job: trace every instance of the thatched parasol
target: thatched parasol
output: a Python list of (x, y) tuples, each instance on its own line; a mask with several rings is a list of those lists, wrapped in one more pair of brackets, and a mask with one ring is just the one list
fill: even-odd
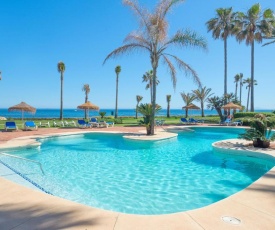
[(22, 103), (13, 106), (9, 108), (8, 109), (9, 113), (11, 111), (21, 111), (22, 115), (22, 119), (23, 121), (24, 113), (25, 112), (29, 112), (34, 114), (36, 112), (36, 108), (33, 107), (29, 105), (24, 102), (20, 102)]
[(227, 104), (223, 106), (222, 105), (222, 109), (229, 109), (227, 110), (234, 109), (241, 109), (243, 108), (239, 105), (235, 104), (232, 102), (231, 102)]
[(186, 113), (186, 118), (188, 114), (188, 110), (193, 110), (191, 109), (195, 110), (199, 110), (201, 108), (197, 106), (192, 103), (188, 104), (190, 105), (184, 106), (183, 105), (182, 109), (185, 109)]
[(87, 108), (88, 112), (88, 116), (89, 114), (89, 110), (99, 110), (99, 107), (93, 104), (89, 101), (87, 101), (87, 102), (76, 107), (79, 109), (83, 109), (86, 110)]
[(182, 107), (182, 109), (193, 109), (198, 110), (201, 108), (197, 106), (192, 103), (191, 103), (187, 106)]

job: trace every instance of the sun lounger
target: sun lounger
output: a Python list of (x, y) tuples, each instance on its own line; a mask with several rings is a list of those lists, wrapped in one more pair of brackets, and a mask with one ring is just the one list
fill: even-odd
[(48, 127), (46, 126), (50, 127), (50, 122), (40, 122), (39, 125), (39, 127)]
[(109, 128), (107, 127), (112, 126), (113, 128), (114, 124), (113, 122), (99, 121), (98, 123), (100, 128), (101, 126), (103, 128), (104, 127)]
[(5, 125), (5, 131), (12, 130), (18, 130), (18, 128), (15, 122), (13, 121), (8, 121), (10, 122), (6, 122)]
[(64, 121), (64, 126), (69, 127), (69, 126), (73, 126), (76, 127), (76, 125), (75, 121)]
[(99, 127), (99, 123), (97, 119), (98, 118), (91, 118), (89, 123), (91, 126), (92, 127)]
[(38, 128), (34, 121), (26, 121), (24, 124), (24, 128), (25, 132), (27, 130), (38, 130)]
[(226, 126), (231, 125), (232, 125), (232, 122), (230, 118), (228, 118), (224, 121), (219, 123), (221, 124), (219, 125), (228, 125)]
[(78, 120), (78, 127), (81, 128), (91, 128), (91, 124), (90, 124), (83, 120)]
[(238, 125), (242, 126), (243, 124), (244, 123), (240, 120), (237, 120), (235, 121), (231, 124), (238, 126)]
[(180, 121), (181, 123), (185, 124), (189, 124), (189, 121), (185, 118), (181, 118)]
[(56, 127), (64, 127), (64, 122), (62, 121), (53, 121), (53, 126)]
[(192, 124), (197, 124), (198, 122), (198, 120), (196, 120), (193, 118), (189, 118), (189, 123)]
[(156, 127), (157, 126), (162, 126), (165, 122), (165, 120), (155, 120)]

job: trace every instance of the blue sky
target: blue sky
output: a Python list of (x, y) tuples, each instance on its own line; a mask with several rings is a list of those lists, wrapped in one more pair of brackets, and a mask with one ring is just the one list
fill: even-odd
[[(57, 63), (62, 60), (66, 66), (66, 70), (64, 74), (64, 108), (75, 108), (84, 101), (84, 93), (81, 89), (84, 84), (89, 84), (91, 89), (89, 100), (101, 108), (115, 108), (115, 66), (120, 65), (122, 69), (119, 81), (119, 108), (134, 108), (136, 104), (136, 95), (143, 95), (143, 103), (149, 102), (149, 91), (145, 89), (145, 83), (142, 83), (142, 74), (151, 69), (148, 53), (138, 53), (113, 59), (103, 65), (104, 58), (113, 50), (122, 45), (124, 39), (128, 33), (138, 28), (137, 22), (131, 11), (123, 5), (121, 0), (98, 1), (92, 0), (10, 0), (0, 2), (0, 23), (1, 27), (0, 46), (0, 69), (2, 73), (2, 79), (0, 83), (0, 108), (6, 108), (24, 101), (37, 108), (60, 108), (60, 76), (57, 70)], [(215, 95), (219, 96), (223, 94), (224, 61), (223, 40), (213, 40), (211, 33), (207, 33), (206, 22), (215, 16), (215, 8), (233, 6), (234, 11), (245, 11), (256, 2), (249, 0), (244, 1), (236, 0), (188, 0), (172, 11), (168, 18), (170, 23), (169, 34), (173, 34), (179, 29), (192, 29), (208, 41), (208, 52), (196, 49), (171, 49), (169, 53), (174, 53), (196, 70), (203, 84), (212, 90)], [(255, 79), (259, 82), (255, 89), (255, 109), (275, 109), (274, 91), (275, 83), (274, 55), (275, 51), (275, 44), (263, 48), (260, 43), (255, 45)], [(160, 65), (158, 73), (160, 83), (157, 89), (157, 103), (166, 108), (166, 94), (172, 94), (171, 108), (178, 109), (184, 105), (180, 92), (190, 92), (197, 87), (191, 79), (178, 72), (176, 89), (174, 90), (168, 71), (164, 66)], [(239, 44), (233, 37), (228, 40), (228, 92), (235, 92), (234, 76), (238, 73), (243, 73), (245, 78), (250, 77), (250, 47), (243, 43)], [(274, 0), (259, 1), (263, 9), (270, 8), (275, 9), (275, 4)], [(157, 0), (139, 0), (141, 4), (150, 8), (154, 6)], [(243, 87), (243, 104), (246, 104), (247, 90)]]

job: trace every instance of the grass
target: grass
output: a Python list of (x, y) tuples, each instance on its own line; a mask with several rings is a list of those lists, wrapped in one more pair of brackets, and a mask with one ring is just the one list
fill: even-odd
[[(115, 120), (114, 117), (104, 117), (102, 120), (99, 116), (97, 120), (114, 121), (115, 121), (115, 126), (120, 126), (124, 127), (128, 126), (140, 126), (140, 120), (143, 120), (143, 117), (138, 117), (138, 119), (135, 119), (135, 117), (119, 117)], [(15, 121), (19, 129), (23, 128), (24, 122), (28, 120), (34, 121), (38, 126), (40, 122), (44, 123), (46, 122), (50, 122), (50, 126), (53, 127), (53, 121), (59, 121), (59, 119), (42, 119), (36, 118), (24, 119), (23, 121), (20, 119), (13, 119), (9, 118), (8, 120), (11, 121)], [(156, 117), (156, 119), (163, 120), (165, 120), (165, 124), (170, 125), (175, 125), (180, 124), (180, 117), (183, 117), (181, 116), (173, 116), (169, 118), (165, 117)], [(196, 116), (193, 118), (198, 119), (202, 119), (207, 123), (213, 123), (217, 124), (220, 120), (218, 116), (210, 116), (202, 117)], [(74, 121), (77, 123), (78, 118), (73, 118), (69, 119), (65, 118), (67, 119), (63, 119), (63, 121)], [(4, 126), (6, 121), (1, 120), (0, 123), (0, 129), (4, 129)], [(44, 127), (42, 128), (46, 128), (48, 127)]]

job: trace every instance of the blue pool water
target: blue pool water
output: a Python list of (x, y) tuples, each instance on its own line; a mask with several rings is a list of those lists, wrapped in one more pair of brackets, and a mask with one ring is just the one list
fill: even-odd
[(143, 214), (162, 214), (173, 213), (202, 207), (225, 198), (245, 188), (273, 167), (274, 162), (252, 157), (240, 156), (214, 151), (211, 144), (215, 141), (237, 137), (238, 133), (243, 131), (232, 128), (194, 128), (195, 132), (179, 132), (178, 137), (163, 141), (151, 142), (132, 141), (123, 138), (122, 134), (96, 133), (41, 139), (42, 144), (40, 148), (22, 149), (15, 149), (5, 152), (41, 162), (46, 175), (43, 175), (35, 164), (1, 156), (0, 160), (19, 171), (26, 177), (54, 195), (98, 208), (126, 213)]

